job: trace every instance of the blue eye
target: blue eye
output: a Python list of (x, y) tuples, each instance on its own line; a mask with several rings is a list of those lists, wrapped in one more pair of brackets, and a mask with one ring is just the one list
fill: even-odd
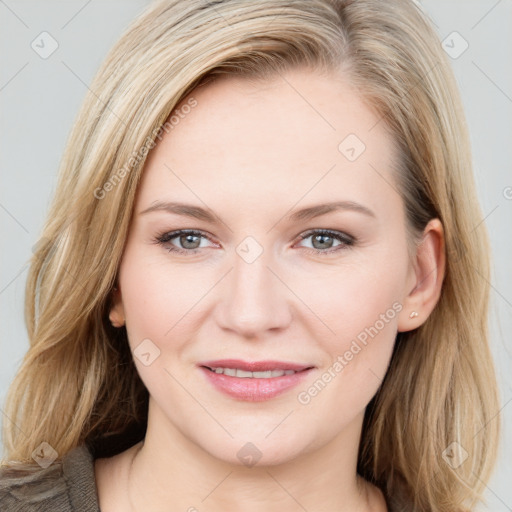
[[(318, 230), (311, 230), (299, 236), (302, 241), (312, 237), (313, 243), (313, 248), (302, 247), (309, 252), (316, 255), (329, 255), (354, 245), (355, 238), (345, 233), (331, 230), (320, 229)], [(200, 231), (194, 230), (176, 230), (176, 231), (164, 233), (156, 237), (155, 243), (163, 246), (170, 252), (188, 255), (195, 254), (206, 246), (201, 246), (201, 239), (205, 239), (211, 242), (210, 238)], [(182, 247), (178, 247), (170, 241), (177, 239)], [(332, 243), (337, 240), (339, 244), (333, 248)], [(320, 247), (314, 247), (315, 243)]]
[[(193, 230), (177, 230), (177, 231), (161, 234), (156, 238), (156, 242), (167, 248), (169, 252), (174, 252), (182, 254), (194, 254), (198, 252), (200, 248), (200, 245), (196, 246), (199, 238), (199, 244), (201, 238), (205, 238), (209, 240), (202, 232)], [(177, 247), (169, 243), (174, 239), (178, 239), (181, 245), (183, 243), (184, 248)]]
[[(313, 249), (307, 248), (307, 251), (317, 255), (329, 255), (354, 245), (355, 241), (355, 238), (347, 234), (342, 232), (320, 229), (321, 230), (311, 230), (299, 237), (304, 240), (312, 237)], [(332, 242), (336, 240), (340, 243), (333, 249)], [(313, 246), (316, 242), (319, 248)]]

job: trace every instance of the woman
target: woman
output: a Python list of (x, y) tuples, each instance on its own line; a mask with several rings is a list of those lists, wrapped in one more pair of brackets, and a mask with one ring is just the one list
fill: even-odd
[(27, 288), (27, 322), (31, 346), (8, 395), (4, 467), (0, 495), (5, 510), (67, 510), (116, 511), (208, 510), (451, 511), (471, 510), (478, 501), (495, 461), (498, 433), (496, 384), (487, 333), (488, 286), (474, 271), (489, 276), (488, 244), (476, 198), (467, 131), (458, 91), (446, 56), (425, 14), (410, 0), (227, 1), (214, 3), (195, 1), (157, 2), (140, 16), (114, 47), (93, 82), (69, 140), (53, 205), (32, 262)]

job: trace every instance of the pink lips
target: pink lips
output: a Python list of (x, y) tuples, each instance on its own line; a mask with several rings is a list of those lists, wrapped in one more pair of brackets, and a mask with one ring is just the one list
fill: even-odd
[[(314, 368), (310, 365), (304, 365), (279, 361), (266, 361), (248, 362), (232, 359), (208, 361), (198, 364), (210, 383), (218, 390), (236, 399), (248, 401), (262, 401), (270, 399), (283, 393), (301, 382), (310, 372)], [(298, 373), (279, 377), (263, 378), (250, 378), (234, 377), (222, 374), (218, 374), (210, 369), (220, 367), (238, 369), (252, 372), (274, 370), (293, 370)]]
[(216, 368), (220, 367), (227, 368), (235, 368), (253, 372), (257, 371), (280, 370), (293, 370), (298, 372), (313, 366), (311, 365), (303, 365), (281, 361), (271, 360), (248, 362), (236, 359), (224, 359), (220, 360), (215, 360), (199, 363), (200, 366), (204, 366), (212, 368)]

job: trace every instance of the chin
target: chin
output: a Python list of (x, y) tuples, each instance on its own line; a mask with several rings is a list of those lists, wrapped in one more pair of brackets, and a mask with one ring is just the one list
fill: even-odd
[(305, 447), (303, 446), (304, 440), (300, 441), (302, 446), (294, 445), (294, 441), (290, 439), (288, 443), (283, 444), (282, 440), (276, 437), (273, 441), (262, 436), (260, 441), (256, 436), (246, 435), (235, 435), (235, 439), (230, 439), (223, 443), (221, 442), (215, 443), (211, 446), (202, 446), (211, 456), (228, 464), (237, 466), (250, 468), (254, 467), (275, 466), (291, 462), (304, 452)]

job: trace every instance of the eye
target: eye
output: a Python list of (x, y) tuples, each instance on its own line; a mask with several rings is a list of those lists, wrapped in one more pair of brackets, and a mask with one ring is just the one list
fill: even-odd
[[(201, 239), (211, 240), (204, 233), (194, 230), (178, 230), (176, 231), (164, 233), (156, 237), (155, 242), (165, 247), (170, 252), (174, 252), (182, 254), (194, 254), (205, 246), (201, 246)], [(182, 245), (182, 248), (175, 246), (171, 241), (178, 238), (178, 243)]]
[[(308, 252), (318, 255), (329, 255), (354, 245), (357, 239), (345, 233), (336, 231), (321, 229), (316, 230), (311, 230), (299, 236), (301, 240), (312, 239), (312, 248), (303, 247)], [(155, 238), (154, 242), (164, 247), (170, 252), (187, 255), (195, 254), (207, 246), (201, 246), (201, 238), (211, 242), (211, 238), (201, 231), (193, 230), (177, 230), (175, 231), (162, 233)], [(173, 241), (175, 238), (182, 247), (177, 247)], [(335, 241), (339, 241), (337, 245), (333, 245)]]
[[(305, 240), (311, 237), (312, 243), (312, 249), (307, 248), (307, 251), (314, 254), (325, 255), (329, 255), (352, 246), (355, 244), (355, 238), (345, 233), (336, 231), (320, 229), (321, 230), (312, 230), (305, 233), (300, 236), (301, 240)], [(336, 240), (340, 243), (333, 249), (333, 245)]]

